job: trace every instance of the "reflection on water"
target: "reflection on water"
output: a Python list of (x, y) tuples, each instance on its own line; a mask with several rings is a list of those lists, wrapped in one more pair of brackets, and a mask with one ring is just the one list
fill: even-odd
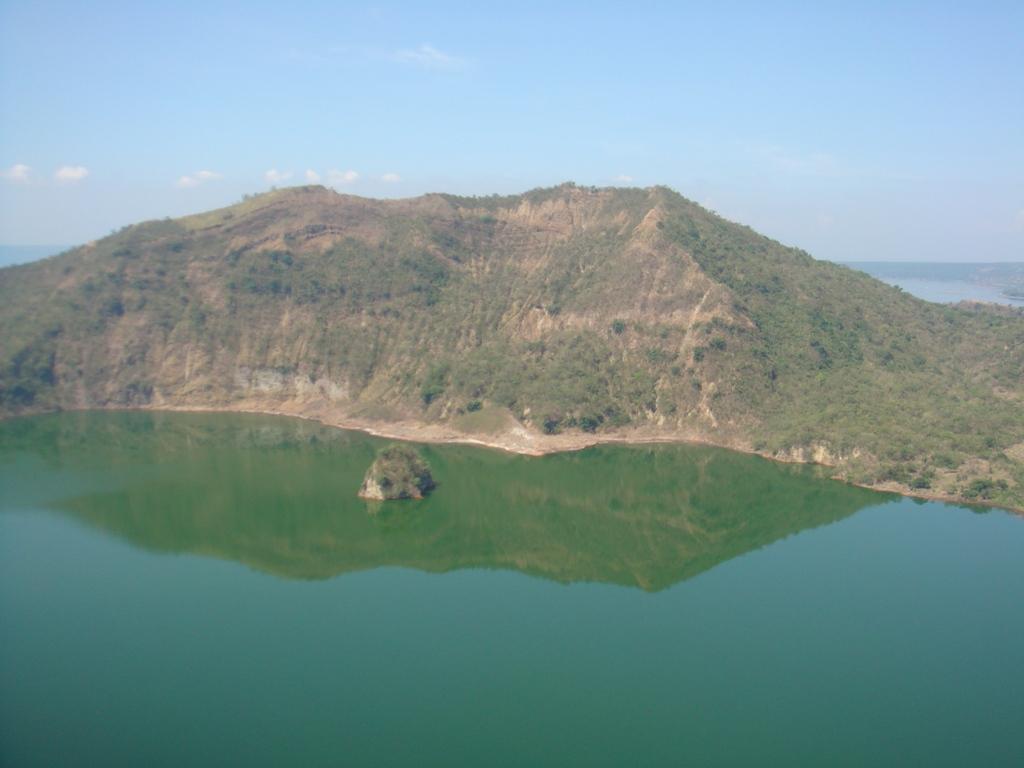
[(607, 446), (535, 459), (464, 446), (422, 446), (440, 486), (426, 501), (389, 503), (382, 515), (371, 515), (355, 493), (382, 440), (304, 421), (244, 415), (132, 413), (82, 413), (31, 418), (0, 424), (0, 469), (7, 507), (45, 506), (150, 550), (194, 553), (242, 562), (260, 570), (290, 578), (317, 579), (391, 564), (438, 572), (467, 567), (513, 569), (559, 581), (600, 581), (659, 590), (737, 556), (804, 529), (836, 521), (888, 497), (831, 481), (819, 468), (778, 464), (724, 450), (691, 446)]

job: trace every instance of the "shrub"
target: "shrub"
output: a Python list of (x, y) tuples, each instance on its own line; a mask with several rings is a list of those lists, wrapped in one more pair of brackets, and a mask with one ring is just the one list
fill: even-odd
[(428, 405), (440, 396), (444, 391), (449, 368), (448, 364), (432, 365), (421, 388), (421, 398), (424, 404)]
[(990, 499), (997, 490), (1005, 490), (1009, 487), (1005, 480), (994, 480), (991, 478), (980, 478), (971, 482), (963, 492), (964, 497), (972, 499), (976, 498), (985, 499)]
[(426, 384), (421, 389), (421, 398), (424, 404), (428, 405), (443, 393), (444, 387), (438, 384)]
[(652, 347), (647, 349), (645, 353), (648, 361), (653, 364), (659, 364), (665, 362), (669, 357), (667, 353), (660, 349), (655, 347)]

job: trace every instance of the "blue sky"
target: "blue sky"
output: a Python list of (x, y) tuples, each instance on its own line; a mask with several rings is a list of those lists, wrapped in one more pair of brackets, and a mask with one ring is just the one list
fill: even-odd
[(0, 243), (73, 243), (93, 239), (125, 224), (228, 204), (248, 192), (315, 179), (352, 194), (395, 197), (439, 191), (473, 194), (506, 193), (572, 180), (585, 185), (664, 184), (734, 220), (828, 259), (1024, 260), (1024, 2), (1006, 3), (506, 3), (86, 3), (0, 2)]

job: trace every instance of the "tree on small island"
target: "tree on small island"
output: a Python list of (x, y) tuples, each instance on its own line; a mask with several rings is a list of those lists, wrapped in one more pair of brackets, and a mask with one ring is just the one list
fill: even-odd
[(414, 448), (408, 445), (389, 445), (381, 450), (367, 472), (359, 492), (360, 497), (373, 500), (411, 499), (420, 499), (435, 487), (429, 466)]

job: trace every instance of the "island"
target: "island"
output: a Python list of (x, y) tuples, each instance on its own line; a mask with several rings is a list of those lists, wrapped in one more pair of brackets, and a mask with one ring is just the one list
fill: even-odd
[(436, 486), (429, 467), (426, 462), (415, 449), (408, 445), (389, 445), (381, 450), (367, 472), (359, 492), (360, 497), (372, 500), (421, 499)]

